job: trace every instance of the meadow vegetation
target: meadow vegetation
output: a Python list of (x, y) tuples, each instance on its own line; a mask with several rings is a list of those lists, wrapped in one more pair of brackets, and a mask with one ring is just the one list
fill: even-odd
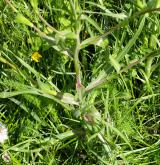
[[(0, 145), (0, 164), (27, 165), (34, 165), (38, 164), (49, 165), (59, 164), (68, 165), (94, 164), (101, 165), (139, 165), (160, 164), (160, 83), (160, 62), (159, 58), (160, 52), (160, 43), (159, 39), (160, 29), (160, 0), (154, 0), (46, 0), (0, 0), (0, 122), (5, 124), (8, 129), (8, 140), (4, 143)], [(5, 152), (11, 157), (7, 164), (2, 156)]]

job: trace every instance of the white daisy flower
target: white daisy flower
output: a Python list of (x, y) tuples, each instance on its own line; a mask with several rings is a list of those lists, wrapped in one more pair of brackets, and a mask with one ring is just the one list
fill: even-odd
[(0, 143), (4, 143), (4, 141), (8, 139), (8, 131), (6, 127), (4, 127), (6, 126), (0, 123)]

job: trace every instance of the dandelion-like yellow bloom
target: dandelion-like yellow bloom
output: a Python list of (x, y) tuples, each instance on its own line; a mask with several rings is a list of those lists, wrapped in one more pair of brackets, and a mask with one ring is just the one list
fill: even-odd
[(38, 52), (34, 52), (32, 55), (32, 57), (31, 57), (33, 61), (38, 62), (40, 62), (40, 60), (42, 57)]

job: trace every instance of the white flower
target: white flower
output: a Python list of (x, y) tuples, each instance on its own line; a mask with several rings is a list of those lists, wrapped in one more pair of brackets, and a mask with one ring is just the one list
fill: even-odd
[(8, 133), (7, 129), (4, 125), (0, 123), (0, 143), (4, 143), (4, 141), (8, 139)]
[(2, 155), (2, 159), (5, 160), (3, 161), (8, 163), (12, 160), (11, 159), (8, 153), (6, 152)]

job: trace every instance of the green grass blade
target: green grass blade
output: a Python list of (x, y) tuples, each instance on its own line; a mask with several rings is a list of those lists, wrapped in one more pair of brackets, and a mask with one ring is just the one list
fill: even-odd
[(116, 59), (118, 61), (119, 61), (129, 52), (131, 48), (135, 43), (141, 33), (143, 28), (145, 24), (145, 17), (144, 15), (140, 23), (139, 27), (136, 32), (132, 38), (128, 43), (118, 55)]

